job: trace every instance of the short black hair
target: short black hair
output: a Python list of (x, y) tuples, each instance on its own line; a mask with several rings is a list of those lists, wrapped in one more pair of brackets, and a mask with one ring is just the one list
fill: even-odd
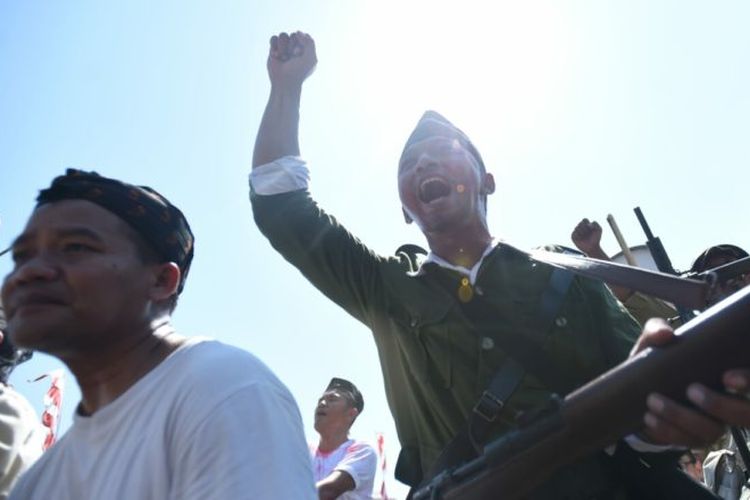
[(347, 393), (352, 403), (352, 406), (357, 409), (359, 414), (363, 413), (364, 401), (361, 393), (353, 383), (344, 379), (335, 377), (331, 379), (326, 391), (337, 390)]
[(102, 176), (95, 172), (87, 172), (75, 169), (67, 169), (65, 174), (55, 178), (49, 188), (41, 190), (37, 198), (37, 207), (49, 203), (70, 199), (82, 199), (96, 204), (111, 212), (124, 221), (152, 247), (164, 262), (175, 262), (181, 271), (177, 294), (182, 292), (194, 254), (194, 237), (187, 220), (182, 212), (162, 195), (150, 187), (135, 185)]
[[(121, 224), (127, 233), (129, 238), (134, 243), (136, 250), (136, 254), (143, 264), (159, 264), (167, 262), (159, 256), (158, 250), (136, 231), (127, 222), (120, 220)], [(179, 294), (180, 293), (176, 292), (162, 303), (169, 313), (173, 312), (177, 305)]]

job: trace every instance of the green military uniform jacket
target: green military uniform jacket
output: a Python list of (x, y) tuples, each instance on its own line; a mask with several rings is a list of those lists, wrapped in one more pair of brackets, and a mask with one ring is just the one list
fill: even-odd
[(674, 326), (678, 321), (678, 311), (672, 306), (662, 300), (637, 292), (634, 292), (622, 303), (629, 312), (639, 323), (644, 325), (650, 318), (662, 318), (669, 321)]
[[(552, 269), (513, 252), (503, 252), (501, 243), (486, 257), (479, 271), (474, 288), (496, 307), (498, 320), (494, 332), (479, 335), (463, 316), (454, 293), (438, 282), (441, 274), (455, 280), (457, 291), (462, 275), (430, 263), (417, 273), (406, 257), (386, 257), (377, 255), (317, 206), (305, 189), (271, 196), (251, 194), (254, 216), (258, 226), (274, 247), (323, 293), (372, 330), (379, 354), (386, 393), (402, 447), (399, 467), (426, 472), (447, 443), (465, 424), (469, 413), (506, 356), (498, 346), (502, 336), (535, 335), (540, 298), (548, 284)], [(641, 329), (601, 282), (575, 277), (542, 347), (562, 365), (570, 379), (579, 385), (590, 380), (627, 357)], [(528, 373), (509, 401), (495, 429), (496, 434), (513, 428), (516, 413), (534, 408), (546, 401), (551, 392)]]

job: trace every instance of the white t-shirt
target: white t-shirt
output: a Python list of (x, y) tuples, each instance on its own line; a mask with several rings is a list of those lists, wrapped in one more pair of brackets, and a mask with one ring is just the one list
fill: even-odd
[(337, 500), (368, 500), (372, 498), (373, 486), (377, 462), (377, 456), (373, 448), (365, 442), (348, 440), (330, 453), (323, 453), (313, 446), (311, 450), (313, 465), (313, 475), (316, 483), (330, 475), (333, 471), (338, 470), (348, 473), (354, 480), (355, 488), (339, 496)]
[(75, 416), (73, 426), (21, 479), (10, 495), (13, 500), (104, 500), (315, 499), (316, 495), (299, 410), (289, 391), (262, 362), (247, 352), (215, 341), (190, 339), (119, 397), (89, 417)]
[(21, 474), (29, 468), (39, 457), (42, 453), (46, 432), (32, 406), (25, 398), (10, 387), (0, 383), (0, 499), (6, 499), (13, 485)]

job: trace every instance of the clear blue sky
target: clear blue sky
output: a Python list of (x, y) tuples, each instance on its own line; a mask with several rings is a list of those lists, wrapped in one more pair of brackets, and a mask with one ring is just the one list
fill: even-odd
[[(472, 136), (499, 186), (488, 205), (492, 234), (526, 248), (546, 243), (568, 244), (571, 229), (582, 216), (603, 220), (612, 212), (631, 246), (645, 241), (631, 208), (640, 206), (678, 268), (685, 269), (703, 248), (722, 241), (750, 247), (747, 221), (750, 153), (750, 70), (748, 65), (750, 4), (744, 1), (520, 2), (206, 1), (125, 2), (75, 1), (60, 2), (8, 1), (0, 3), (0, 242), (4, 247), (19, 233), (31, 209), (36, 192), (68, 166), (96, 170), (105, 175), (155, 187), (184, 210), (197, 237), (195, 261), (174, 321), (183, 334), (209, 335), (253, 351), (275, 371), (298, 399), (309, 439), (315, 440), (311, 415), (316, 398), (332, 375), (353, 379), (365, 395), (366, 409), (352, 431), (355, 436), (372, 440), (376, 431), (385, 431), (390, 465), (395, 464), (398, 444), (385, 401), (377, 356), (369, 331), (324, 299), (275, 253), (254, 227), (247, 197), (247, 181), (253, 141), (269, 89), (265, 68), (268, 37), (282, 30), (303, 30), (315, 36), (320, 63), (303, 90), (301, 148), (312, 169), (312, 191), (318, 202), (379, 253), (392, 253), (402, 242), (424, 243), (416, 228), (404, 225), (396, 192), (396, 162), (406, 136), (424, 109), (437, 109)], [(28, 384), (25, 380), (60, 365), (56, 360), (39, 355), (14, 373), (13, 383), (40, 409), (46, 383)], [(67, 427), (79, 393), (69, 377), (62, 426)], [(603, 245), (612, 254), (619, 248), (608, 232)], [(0, 271), (6, 275), (12, 262), (3, 256)]]

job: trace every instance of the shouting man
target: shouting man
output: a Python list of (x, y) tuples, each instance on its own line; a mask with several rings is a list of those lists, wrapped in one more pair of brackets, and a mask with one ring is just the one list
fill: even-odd
[[(496, 187), (475, 146), (463, 132), (435, 112), (426, 112), (406, 142), (396, 173), (405, 222), (419, 225), (431, 252), (421, 264), (407, 248), (394, 258), (377, 255), (320, 208), (309, 195), (307, 165), (299, 158), (298, 125), (302, 84), (317, 62), (313, 38), (303, 33), (272, 36), (267, 66), (271, 82), (270, 96), (256, 140), (250, 186), (255, 221), (274, 247), (323, 293), (372, 330), (380, 358), (386, 393), (402, 447), (395, 476), (407, 484), (416, 485), (442, 468), (470, 458), (466, 446), (452, 448), (439, 459), (442, 450), (469, 430), (470, 434), (463, 442), (475, 448), (518, 427), (517, 416), (543, 407), (553, 393), (565, 394), (627, 358), (641, 330), (602, 283), (557, 272), (503, 243), (495, 244), (486, 220), (487, 199)], [(660, 474), (663, 453), (655, 460), (637, 453), (626, 443), (566, 466), (534, 494), (536, 498), (663, 498), (680, 496)], [(654, 393), (649, 398), (642, 439), (628, 439), (640, 451), (660, 450), (655, 444), (709, 442), (722, 434), (722, 422), (750, 421), (750, 404), (694, 384), (686, 394), (705, 414)], [(637, 347), (668, 341), (673, 333), (665, 323), (651, 322)], [(750, 389), (748, 370), (731, 371), (724, 381), (737, 391)], [(667, 477), (676, 466), (676, 456), (665, 469)]]

